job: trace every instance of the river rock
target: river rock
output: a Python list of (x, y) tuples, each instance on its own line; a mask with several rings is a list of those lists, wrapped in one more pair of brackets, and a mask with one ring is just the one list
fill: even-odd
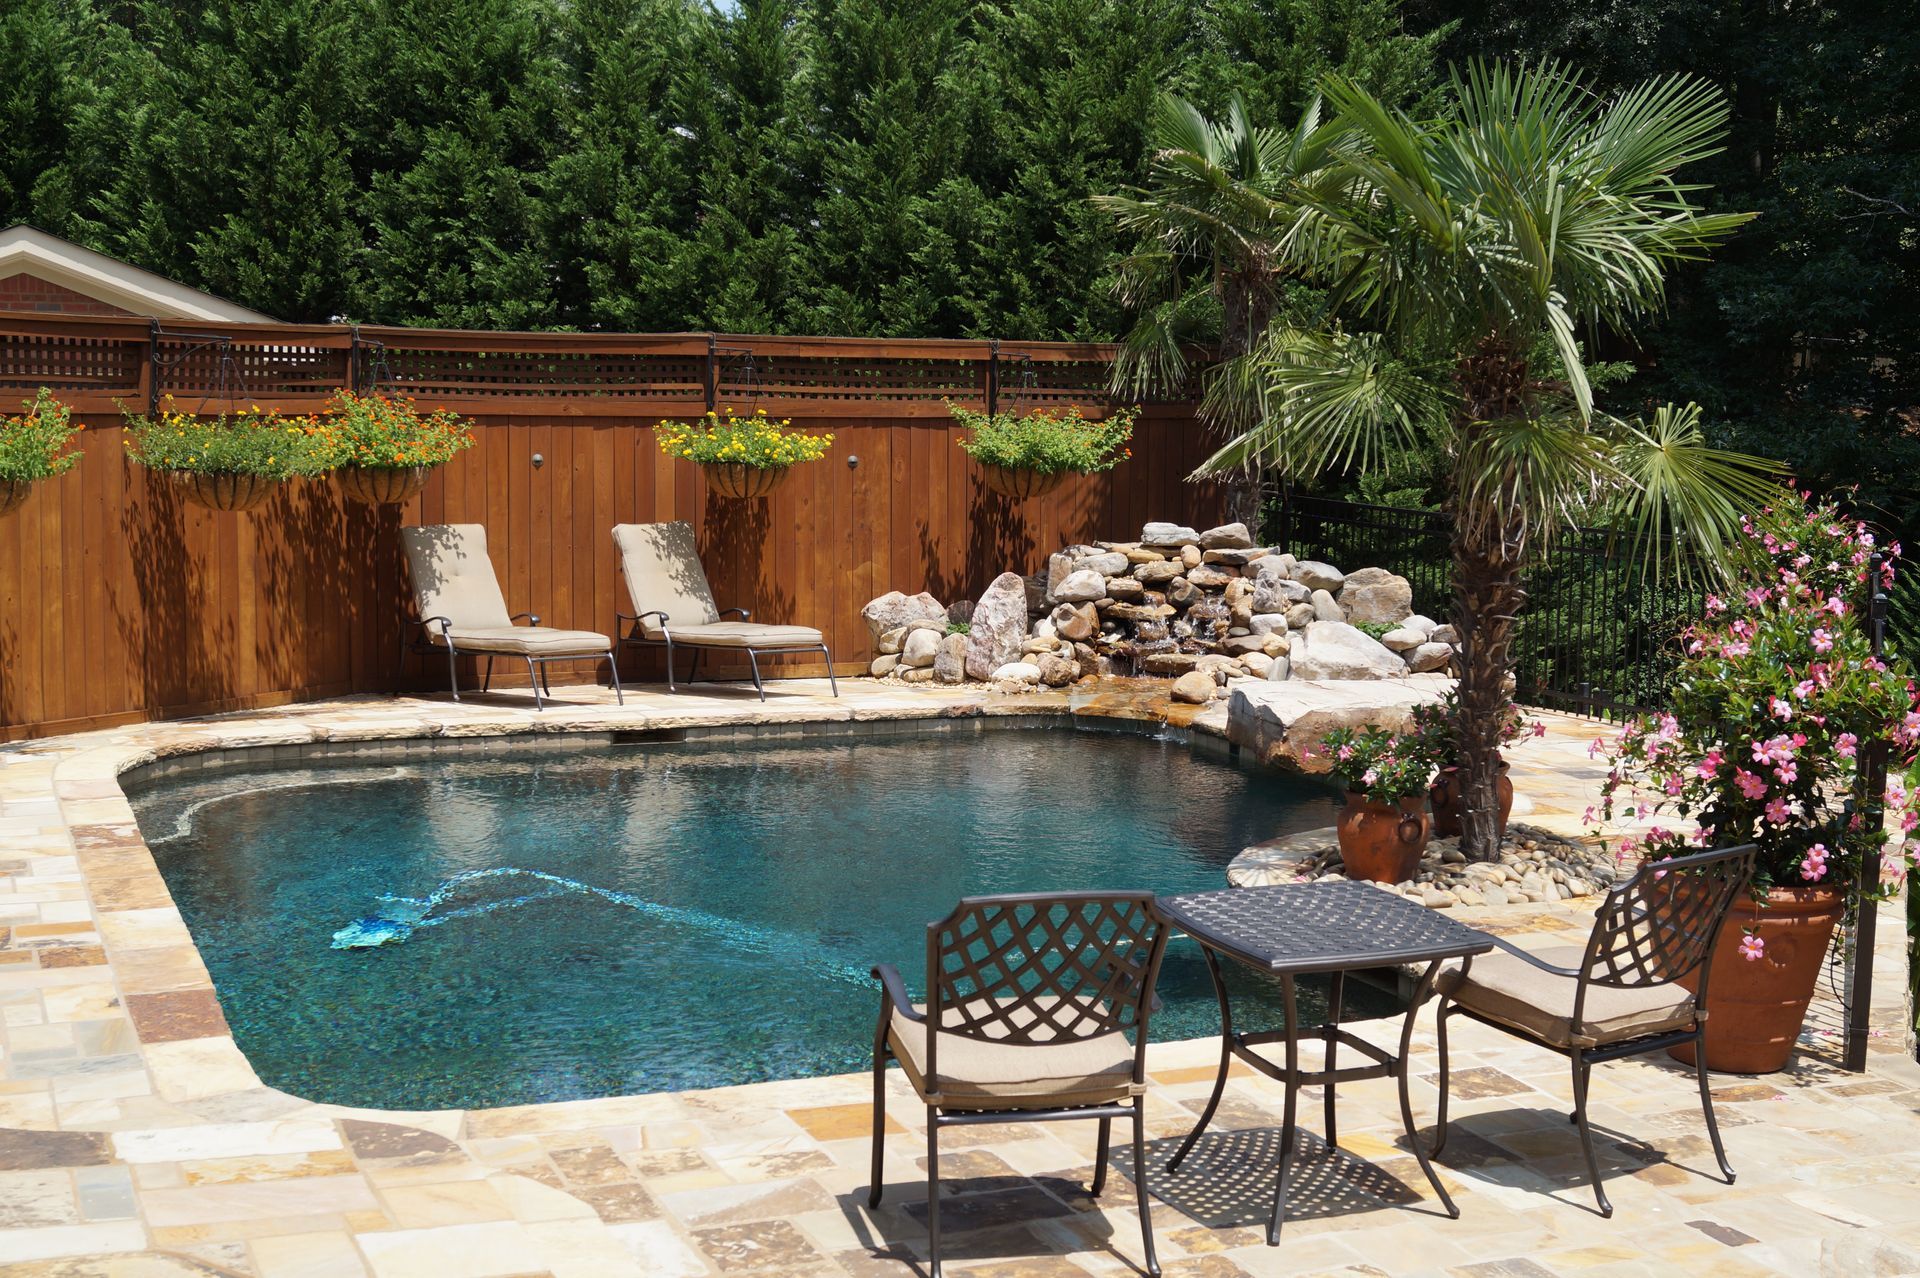
[(947, 618), (950, 624), (965, 626), (970, 624), (974, 607), (974, 601), (970, 599), (960, 599), (949, 605), (947, 612)]
[(926, 629), (915, 629), (908, 634), (900, 654), (900, 665), (912, 668), (932, 667), (939, 647), (938, 637), (933, 631)]
[(1144, 673), (1159, 675), (1177, 675), (1186, 673), (1195, 669), (1199, 659), (1197, 654), (1178, 652), (1156, 652), (1141, 658), (1140, 667)]
[(1093, 571), (1104, 577), (1120, 576), (1131, 572), (1131, 565), (1124, 554), (1116, 552), (1105, 552), (1086, 556), (1078, 560), (1074, 566), (1075, 571)]
[(1249, 653), (1263, 653), (1267, 637), (1250, 635), (1242, 636), (1230, 636), (1220, 643), (1222, 650), (1229, 655), (1243, 656)]
[(967, 646), (966, 671), (969, 676), (983, 680), (989, 679), (995, 670), (1013, 661), (1018, 655), (1027, 631), (1027, 582), (1018, 574), (1007, 572), (994, 579), (976, 603)]
[(1242, 655), (1240, 659), (1242, 664), (1254, 677), (1263, 679), (1268, 677), (1274, 659), (1262, 652), (1250, 652)]
[(1139, 564), (1132, 571), (1133, 578), (1145, 584), (1165, 584), (1184, 573), (1184, 565), (1176, 561), (1158, 560), (1160, 561)]
[(935, 678), (939, 683), (952, 685), (963, 683), (966, 678), (965, 666), (968, 643), (967, 635), (955, 633), (941, 636), (933, 667)]
[(1271, 633), (1285, 635), (1289, 629), (1286, 617), (1283, 612), (1257, 612), (1250, 618), (1249, 631), (1254, 634), (1263, 635)]
[(1244, 569), (1245, 575), (1258, 580), (1281, 579), (1290, 579), (1298, 561), (1293, 555), (1283, 552), (1269, 552), (1250, 563)]
[(1164, 522), (1150, 522), (1144, 526), (1139, 540), (1144, 548), (1177, 548), (1198, 542), (1200, 534), (1190, 527)]
[(1202, 589), (1213, 590), (1223, 589), (1229, 582), (1240, 580), (1237, 574), (1231, 574), (1215, 565), (1203, 564), (1189, 570), (1185, 575), (1188, 581)]
[(1182, 608), (1190, 606), (1201, 598), (1203, 593), (1200, 588), (1185, 578), (1180, 577), (1171, 582), (1166, 593), (1170, 604)]
[(1077, 675), (1077, 667), (1072, 659), (1057, 654), (1050, 654), (1041, 658), (1038, 663), (1040, 681), (1050, 686), (1058, 687), (1070, 684)]
[(1425, 634), (1416, 629), (1403, 625), (1383, 634), (1379, 639), (1383, 644), (1394, 651), (1403, 653), (1418, 647), (1427, 641)]
[(1040, 671), (1037, 665), (1022, 660), (1000, 664), (990, 672), (991, 680), (996, 683), (1003, 682), (1034, 683), (1040, 680)]
[(1317, 589), (1312, 593), (1311, 602), (1316, 620), (1322, 622), (1344, 622), (1348, 620), (1346, 613), (1329, 592), (1323, 589)]
[(913, 683), (932, 682), (936, 676), (935, 670), (931, 667), (910, 668), (901, 667), (896, 670), (896, 676), (904, 682)]
[(1331, 565), (1318, 561), (1297, 561), (1289, 575), (1291, 579), (1304, 585), (1310, 590), (1326, 590), (1330, 592), (1339, 590), (1345, 582), (1345, 574)]
[(1459, 641), (1458, 634), (1456, 628), (1450, 624), (1443, 624), (1433, 628), (1428, 637), (1430, 641), (1458, 646)]
[(1088, 605), (1060, 604), (1050, 616), (1057, 635), (1061, 638), (1076, 642), (1084, 642), (1098, 632), (1098, 615), (1095, 609)]
[(861, 615), (869, 629), (871, 641), (878, 647), (881, 637), (890, 631), (906, 627), (910, 622), (918, 620), (947, 621), (947, 608), (930, 594), (924, 592), (910, 597), (898, 591), (891, 591), (870, 601), (862, 608)]
[(1175, 609), (1170, 605), (1158, 605), (1117, 603), (1108, 608), (1105, 614), (1108, 618), (1133, 622), (1162, 620), (1172, 615)]
[(891, 673), (899, 663), (898, 654), (884, 653), (875, 658), (870, 667), (870, 674), (875, 677), (883, 677)]
[(1413, 673), (1424, 673), (1444, 669), (1452, 659), (1454, 650), (1450, 644), (1428, 642), (1421, 644), (1406, 655), (1407, 666)]
[(1432, 619), (1423, 615), (1414, 613), (1399, 623), (1401, 627), (1417, 631), (1424, 635), (1430, 635), (1437, 627), (1437, 623)]
[(1061, 580), (1052, 593), (1057, 600), (1067, 603), (1083, 603), (1105, 598), (1107, 594), (1106, 579), (1101, 573), (1088, 569), (1080, 569), (1071, 573)]
[(1407, 579), (1376, 567), (1360, 568), (1345, 577), (1337, 598), (1350, 621), (1395, 625), (1412, 615), (1412, 588)]
[(1296, 679), (1377, 679), (1398, 677), (1407, 673), (1407, 665), (1399, 656), (1355, 627), (1341, 622), (1322, 620), (1316, 622), (1299, 635), (1291, 636), (1290, 656), (1292, 677)]
[(1207, 549), (1203, 552), (1203, 563), (1215, 564), (1244, 570), (1247, 566), (1268, 553), (1264, 548), (1254, 547), (1245, 548)]
[(1290, 630), (1299, 630), (1311, 625), (1316, 619), (1315, 609), (1310, 602), (1292, 604), (1286, 611), (1285, 617)]
[(1115, 546), (1131, 564), (1139, 565), (1165, 561), (1166, 557), (1163, 553), (1134, 544), (1126, 544)]
[(1146, 593), (1144, 585), (1130, 577), (1107, 577), (1103, 582), (1106, 597), (1118, 600), (1138, 600)]
[(1311, 592), (1304, 584), (1284, 578), (1254, 578), (1254, 593), (1250, 599), (1255, 612), (1282, 613), (1295, 604), (1307, 602), (1311, 596)]
[(1229, 549), (1250, 548), (1254, 544), (1246, 525), (1241, 521), (1209, 529), (1198, 535), (1197, 542), (1204, 549)]
[(1182, 547), (1179, 552), (1179, 559), (1185, 569), (1191, 569), (1199, 567), (1204, 561), (1204, 552), (1196, 545), (1188, 545)]
[(1180, 676), (1175, 680), (1171, 692), (1174, 700), (1191, 704), (1205, 704), (1211, 700), (1218, 686), (1212, 674), (1196, 669)]

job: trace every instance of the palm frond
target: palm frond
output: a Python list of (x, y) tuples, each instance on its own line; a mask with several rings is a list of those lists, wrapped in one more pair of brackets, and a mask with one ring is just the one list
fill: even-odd
[(1614, 528), (1631, 531), (1645, 571), (1657, 580), (1670, 570), (1685, 581), (1704, 574), (1723, 579), (1731, 569), (1733, 551), (1742, 536), (1741, 519), (1783, 496), (1783, 468), (1776, 461), (1710, 447), (1701, 428), (1701, 408), (1691, 403), (1682, 408), (1663, 404), (1645, 424), (1621, 423), (1612, 450), (1613, 464), (1631, 481), (1612, 510)]

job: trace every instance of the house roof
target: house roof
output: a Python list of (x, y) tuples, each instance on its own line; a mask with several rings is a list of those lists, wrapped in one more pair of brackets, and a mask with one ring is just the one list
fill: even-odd
[(273, 322), (272, 317), (119, 260), (25, 224), (17, 224), (0, 231), (0, 280), (24, 271), (132, 313), (166, 319), (248, 323)]

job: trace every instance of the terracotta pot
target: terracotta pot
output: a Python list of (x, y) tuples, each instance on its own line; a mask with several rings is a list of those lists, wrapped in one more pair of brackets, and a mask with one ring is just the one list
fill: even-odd
[[(1709, 1015), (1705, 1035), (1706, 1062), (1709, 1070), (1742, 1074), (1775, 1072), (1783, 1068), (1792, 1052), (1825, 961), (1832, 934), (1845, 913), (1844, 894), (1831, 887), (1772, 888), (1764, 908), (1744, 892), (1735, 901), (1719, 937), (1711, 965), (1707, 1003)], [(1740, 954), (1740, 942), (1749, 929), (1764, 941), (1763, 957), (1749, 961)], [(1673, 1058), (1691, 1064), (1694, 1058), (1691, 1044), (1669, 1050)], [(1697, 975), (1681, 983), (1697, 989)]]
[(1043, 474), (1029, 469), (1005, 467), (989, 463), (981, 463), (985, 485), (994, 492), (1013, 500), (1020, 500), (1048, 494), (1060, 487), (1068, 477), (1068, 471)]
[(1347, 792), (1345, 807), (1337, 822), (1337, 837), (1345, 874), (1352, 879), (1366, 879), (1387, 883), (1398, 883), (1413, 879), (1432, 833), (1432, 820), (1424, 808), (1425, 795), (1414, 795), (1391, 802), (1374, 802), (1357, 793)]
[(170, 473), (178, 486), (189, 499), (207, 508), (219, 511), (238, 512), (249, 510), (267, 500), (279, 487), (282, 481), (249, 473), (208, 473), (175, 471)]
[(346, 465), (336, 472), (343, 490), (350, 497), (368, 505), (389, 505), (403, 503), (420, 493), (425, 487), (430, 470), (427, 466), (410, 466), (390, 467)]
[[(1463, 832), (1460, 807), (1456, 791), (1458, 787), (1457, 767), (1441, 769), (1429, 791), (1434, 835), (1456, 837)], [(1501, 835), (1505, 835), (1514, 799), (1514, 790), (1509, 774), (1509, 763), (1503, 758), (1500, 762), (1496, 785), (1498, 805), (1498, 828)]]
[(789, 467), (767, 468), (750, 466), (740, 463), (716, 463), (702, 463), (709, 490), (723, 497), (734, 499), (749, 499), (767, 496), (782, 484), (788, 475)]
[(27, 499), (33, 480), (18, 480), (0, 479), (0, 515), (4, 515), (18, 508)]

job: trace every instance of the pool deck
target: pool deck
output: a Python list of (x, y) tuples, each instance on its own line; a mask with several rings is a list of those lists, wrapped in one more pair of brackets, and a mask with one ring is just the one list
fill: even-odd
[[(400, 1113), (317, 1105), (263, 1086), (230, 1037), (207, 973), (140, 836), (117, 778), (130, 767), (197, 751), (415, 739), (696, 727), (783, 734), (807, 723), (1017, 713), (1136, 714), (1126, 696), (994, 695), (845, 680), (837, 702), (817, 680), (776, 683), (765, 707), (739, 687), (630, 691), (623, 709), (601, 688), (567, 688), (539, 715), (523, 692), (478, 699), (348, 699), (191, 721), (141, 725), (0, 747), (0, 1274), (458, 1278), (486, 1275), (844, 1275), (889, 1278), (925, 1271), (923, 1116), (898, 1070), (892, 1073), (885, 1203), (865, 1208), (870, 1081), (866, 1074), (497, 1110)], [(1318, 1273), (1540, 1278), (1689, 1271), (1719, 1275), (1920, 1273), (1920, 1070), (1905, 1053), (1903, 924), (1886, 906), (1875, 966), (1880, 1015), (1868, 1074), (1837, 1068), (1837, 1009), (1823, 997), (1794, 1064), (1779, 1076), (1719, 1078), (1714, 1089), (1738, 1185), (1714, 1178), (1690, 1073), (1644, 1058), (1598, 1068), (1591, 1103), (1617, 1213), (1609, 1222), (1590, 1210), (1561, 1058), (1464, 1021), (1454, 1032), (1456, 1128), (1441, 1167), (1464, 1215), (1441, 1215), (1401, 1138), (1391, 1083), (1376, 1080), (1341, 1090), (1342, 1150), (1308, 1141), (1282, 1246), (1261, 1245), (1281, 1096), (1277, 1084), (1236, 1074), (1214, 1128), (1181, 1178), (1158, 1170), (1207, 1097), (1218, 1040), (1150, 1046), (1149, 1159), (1159, 1253), (1169, 1278)], [(1093, 1124), (952, 1128), (944, 1135), (948, 1273), (976, 1278), (1045, 1278), (1137, 1272), (1138, 1227), (1126, 1174), (1111, 1179), (1103, 1205), (1088, 1198)], [(1513, 773), (1530, 822), (1576, 834), (1602, 772), (1586, 755), (1594, 724), (1548, 715), (1549, 736), (1515, 751)], [(1523, 941), (1584, 938), (1589, 918), (1570, 906), (1459, 911), (1462, 917)], [(1415, 1113), (1432, 1120), (1431, 1014), (1416, 1037)], [(1197, 737), (1221, 733), (1219, 706), (1188, 718)], [(1317, 1130), (1319, 1099), (1309, 1091), (1301, 1112)], [(1385, 1043), (1398, 1021), (1358, 1027)]]

